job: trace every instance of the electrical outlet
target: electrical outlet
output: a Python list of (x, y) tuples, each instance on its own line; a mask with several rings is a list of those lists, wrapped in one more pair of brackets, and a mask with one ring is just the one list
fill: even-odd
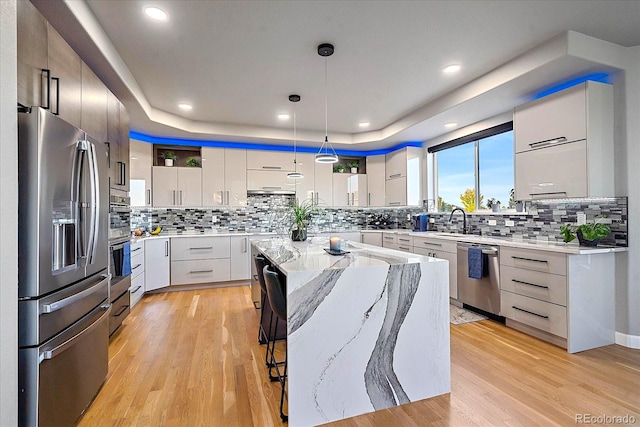
[(409, 214), (407, 214), (407, 220), (411, 220), (411, 215)]
[(434, 224), (435, 222), (435, 218), (429, 218), (429, 223)]
[(577, 225), (582, 225), (586, 224), (586, 214), (583, 212), (578, 212), (576, 216), (577, 216)]
[(212, 216), (212, 223), (216, 223), (218, 219), (217, 220), (217, 216)]
[(495, 226), (497, 223), (497, 221), (495, 220), (488, 220), (488, 225), (493, 226)]
[(512, 220), (505, 220), (505, 226), (510, 227), (515, 226), (515, 222)]

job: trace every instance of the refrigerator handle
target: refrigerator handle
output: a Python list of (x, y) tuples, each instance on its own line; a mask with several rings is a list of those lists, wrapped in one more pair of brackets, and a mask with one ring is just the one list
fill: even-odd
[(59, 85), (59, 77), (51, 77), (50, 81), (51, 80), (55, 80), (56, 84), (56, 100), (55, 107), (56, 105), (56, 110), (54, 113), (52, 107), (51, 110), (54, 115), (59, 115), (59, 105), (60, 99), (59, 92), (60, 94)]
[(98, 212), (100, 208), (99, 203), (100, 198), (98, 193), (99, 191), (99, 187), (98, 166), (94, 144), (87, 141), (87, 154), (89, 161), (90, 193), (90, 210), (91, 214), (90, 223), (90, 230), (89, 241), (87, 247), (87, 264), (92, 263), (95, 255), (96, 247), (96, 242), (98, 238), (99, 222)]
[(82, 337), (84, 335), (89, 333), (99, 325), (109, 314), (111, 310), (111, 304), (107, 304), (100, 307), (106, 311), (93, 323), (85, 329), (73, 337), (57, 346), (52, 349), (42, 352), (39, 357), (39, 363), (45, 360), (52, 359), (69, 348), (75, 344), (75, 341)]

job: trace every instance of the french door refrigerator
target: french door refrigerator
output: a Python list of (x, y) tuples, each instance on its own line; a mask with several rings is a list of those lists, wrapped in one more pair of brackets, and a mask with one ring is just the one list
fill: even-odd
[(108, 164), (106, 146), (48, 111), (36, 107), (18, 113), (19, 161), (19, 425), (24, 426), (72, 426), (90, 404), (105, 380), (108, 368), (109, 305), (108, 244)]

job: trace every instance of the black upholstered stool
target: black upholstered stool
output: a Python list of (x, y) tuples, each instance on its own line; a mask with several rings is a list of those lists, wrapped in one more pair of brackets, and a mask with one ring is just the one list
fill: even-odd
[(266, 291), (266, 287), (264, 279), (263, 269), (267, 264), (267, 260), (261, 255), (257, 255), (253, 258), (256, 266), (257, 276), (260, 286), (261, 290), (260, 321), (258, 331), (258, 341), (260, 344), (264, 344), (268, 342), (268, 337), (264, 327), (265, 321), (266, 323), (265, 316), (266, 311), (265, 309), (268, 304)]
[[(287, 315), (286, 304), (286, 299), (283, 285), (277, 272), (270, 269), (270, 266), (266, 265), (263, 270), (264, 277), (268, 299), (271, 308), (276, 317), (275, 334), (277, 337), (278, 324), (286, 325), (286, 319)], [(287, 373), (287, 360), (286, 353), (283, 361), (277, 361), (275, 357), (275, 346), (276, 340), (272, 340), (267, 344), (271, 346), (269, 353), (271, 358), (269, 365), (269, 374), (270, 378), (275, 378), (281, 383), (280, 415), (283, 422), (287, 421), (288, 417), (283, 411), (283, 406)], [(274, 370), (276, 375), (271, 374)]]

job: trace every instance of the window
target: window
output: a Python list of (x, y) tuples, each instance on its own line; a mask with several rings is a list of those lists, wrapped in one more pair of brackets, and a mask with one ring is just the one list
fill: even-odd
[(449, 212), (455, 207), (462, 207), (468, 212), (490, 209), (492, 205), (499, 205), (499, 210), (515, 208), (512, 193), (514, 185), (514, 148), (512, 123), (508, 123), (430, 148), (428, 152), (435, 153), (434, 162), (435, 191), (437, 198), (437, 211)]

